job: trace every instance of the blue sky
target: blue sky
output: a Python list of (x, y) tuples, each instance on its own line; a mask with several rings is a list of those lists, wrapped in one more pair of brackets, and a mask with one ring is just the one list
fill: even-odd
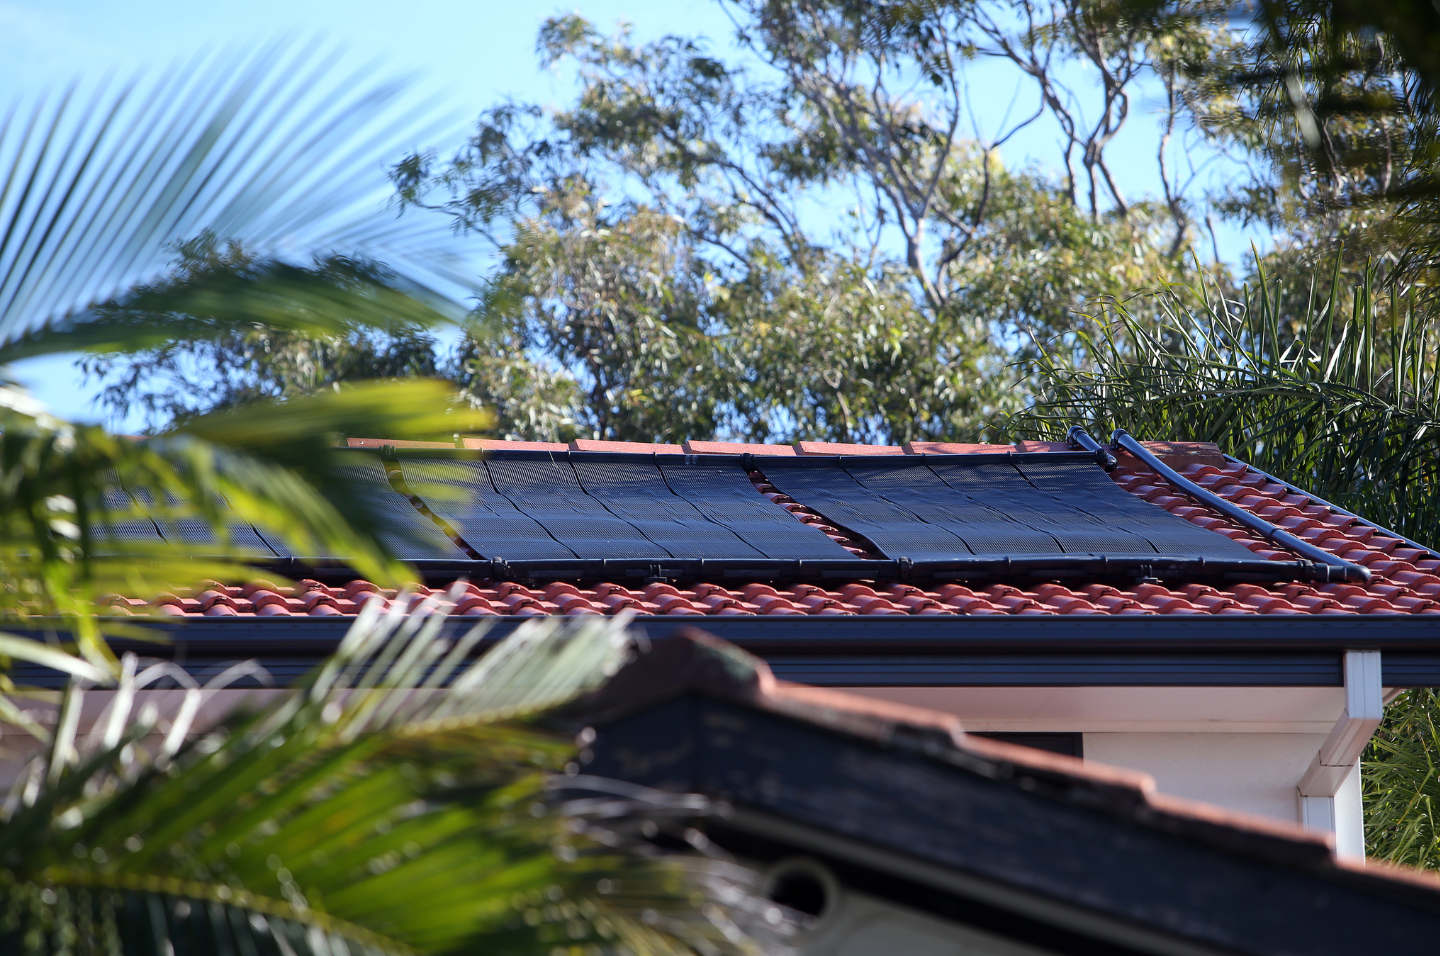
[[(714, 0), (590, 0), (553, 6), (486, 0), (408, 0), (404, 4), (371, 0), (248, 0), (244, 3), (197, 3), (191, 0), (0, 0), (0, 89), (8, 100), (60, 88), (78, 78), (94, 79), (165, 66), (203, 50), (253, 46), (279, 37), (322, 38), (345, 47), (350, 63), (375, 63), (377, 74), (415, 75), (419, 88), (438, 97), (463, 130), (463, 120), (505, 96), (548, 104), (564, 102), (571, 87), (564, 77), (540, 71), (534, 56), (535, 31), (546, 16), (574, 10), (605, 27), (626, 19), (642, 39), (673, 32), (710, 36), (719, 48), (727, 47), (732, 25)], [(94, 420), (93, 390), (83, 386), (68, 357), (23, 364), (18, 376), (57, 413), (74, 420)], [(1141, 114), (1111, 149), (1128, 190), (1140, 192), (1153, 187), (1153, 127)], [(971, 79), (981, 123), (996, 122), (1012, 94), (1013, 80), (994, 68), (980, 67)], [(1040, 126), (1006, 148), (1006, 163), (1052, 162), (1054, 134)], [(1223, 238), (1225, 258), (1234, 259), (1250, 240), (1232, 231)]]

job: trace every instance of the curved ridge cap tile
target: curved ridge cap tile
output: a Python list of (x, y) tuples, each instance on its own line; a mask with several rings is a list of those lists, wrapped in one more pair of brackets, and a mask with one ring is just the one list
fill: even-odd
[(1303, 850), (1307, 845), (1311, 852), (1333, 858), (1334, 836), (1331, 832), (1308, 829), (1297, 822), (1290, 822), (1155, 791), (1146, 795), (1149, 807), (1175, 820), (1190, 823), (1200, 822), (1221, 829), (1265, 836)]
[(654, 454), (684, 454), (684, 448), (681, 444), (632, 442), (586, 439), (577, 439), (569, 443), (568, 448), (573, 451), (585, 451)]
[(696, 440), (687, 440), (682, 447), (685, 454), (750, 454), (758, 456), (796, 456), (795, 447), (789, 445), (759, 444)]
[(1007, 444), (965, 443), (932, 441), (913, 441), (905, 444), (904, 449), (906, 454), (999, 454), (1012, 452), (1017, 450), (1015, 445)]
[(533, 450), (566, 451), (570, 450), (570, 446), (564, 442), (518, 441), (487, 439), (463, 438), (463, 447), (467, 449), (494, 450), (514, 449), (519, 450)]
[(1148, 803), (1158, 793), (1153, 776), (1147, 773), (1098, 762), (1052, 753), (1021, 745), (965, 734), (959, 745), (963, 750), (988, 759), (1006, 762), (1115, 790), (1130, 791)]
[(896, 455), (903, 454), (904, 450), (901, 446), (873, 445), (849, 443), (801, 441), (794, 446), (798, 454), (804, 456), (870, 455)]

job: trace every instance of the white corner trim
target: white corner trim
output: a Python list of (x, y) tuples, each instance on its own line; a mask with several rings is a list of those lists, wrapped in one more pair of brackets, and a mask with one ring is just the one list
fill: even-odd
[(1381, 681), (1381, 652), (1372, 650), (1352, 651), (1345, 652), (1344, 667), (1345, 691), (1345, 710), (1299, 782), (1298, 790), (1302, 798), (1302, 815), (1314, 812), (1317, 818), (1326, 815), (1317, 805), (1313, 811), (1307, 810), (1309, 798), (1334, 797), (1356, 764), (1383, 716), (1384, 692)]

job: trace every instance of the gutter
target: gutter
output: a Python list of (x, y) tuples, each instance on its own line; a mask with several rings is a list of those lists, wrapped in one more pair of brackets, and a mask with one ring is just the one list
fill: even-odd
[[(1356, 650), (1383, 651), (1383, 687), (1440, 687), (1440, 615), (1232, 616), (1221, 622), (1212, 616), (1096, 616), (1074, 617), (638, 617), (631, 625), (656, 640), (694, 627), (766, 659), (783, 679), (827, 686), (919, 685), (923, 686), (1343, 686), (1345, 653)], [(282, 682), (316, 664), (338, 646), (354, 618), (199, 618), (183, 621), (158, 621), (152, 626), (161, 642), (112, 641), (116, 650), (172, 659), (194, 674), (210, 673), (221, 663), (256, 658)], [(447, 626), (454, 637), (482, 623), (491, 626), (477, 653), (533, 617), (504, 616), (481, 619), (455, 617)], [(18, 662), (12, 677), (20, 684), (61, 686), (60, 675)], [(45, 637), (40, 622), (26, 636)]]

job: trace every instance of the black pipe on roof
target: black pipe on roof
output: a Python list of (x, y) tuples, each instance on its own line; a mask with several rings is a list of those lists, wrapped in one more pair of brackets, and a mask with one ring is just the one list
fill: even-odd
[[(1187, 479), (1152, 453), (1124, 429), (1116, 429), (1112, 435), (1112, 442), (1138, 459), (1177, 488), (1198, 502), (1219, 512), (1262, 535), (1267, 541), (1303, 556), (1324, 566), (1314, 568), (1315, 578), (1320, 580), (1370, 583), (1372, 576), (1367, 568), (1345, 560), (1303, 540)], [(1078, 434), (1089, 438), (1081, 429)]]
[(1077, 446), (1091, 452), (1096, 456), (1096, 460), (1107, 473), (1114, 471), (1118, 465), (1116, 458), (1089, 435), (1082, 426), (1076, 425), (1071, 427), (1067, 435), (1068, 442), (1073, 446)]

